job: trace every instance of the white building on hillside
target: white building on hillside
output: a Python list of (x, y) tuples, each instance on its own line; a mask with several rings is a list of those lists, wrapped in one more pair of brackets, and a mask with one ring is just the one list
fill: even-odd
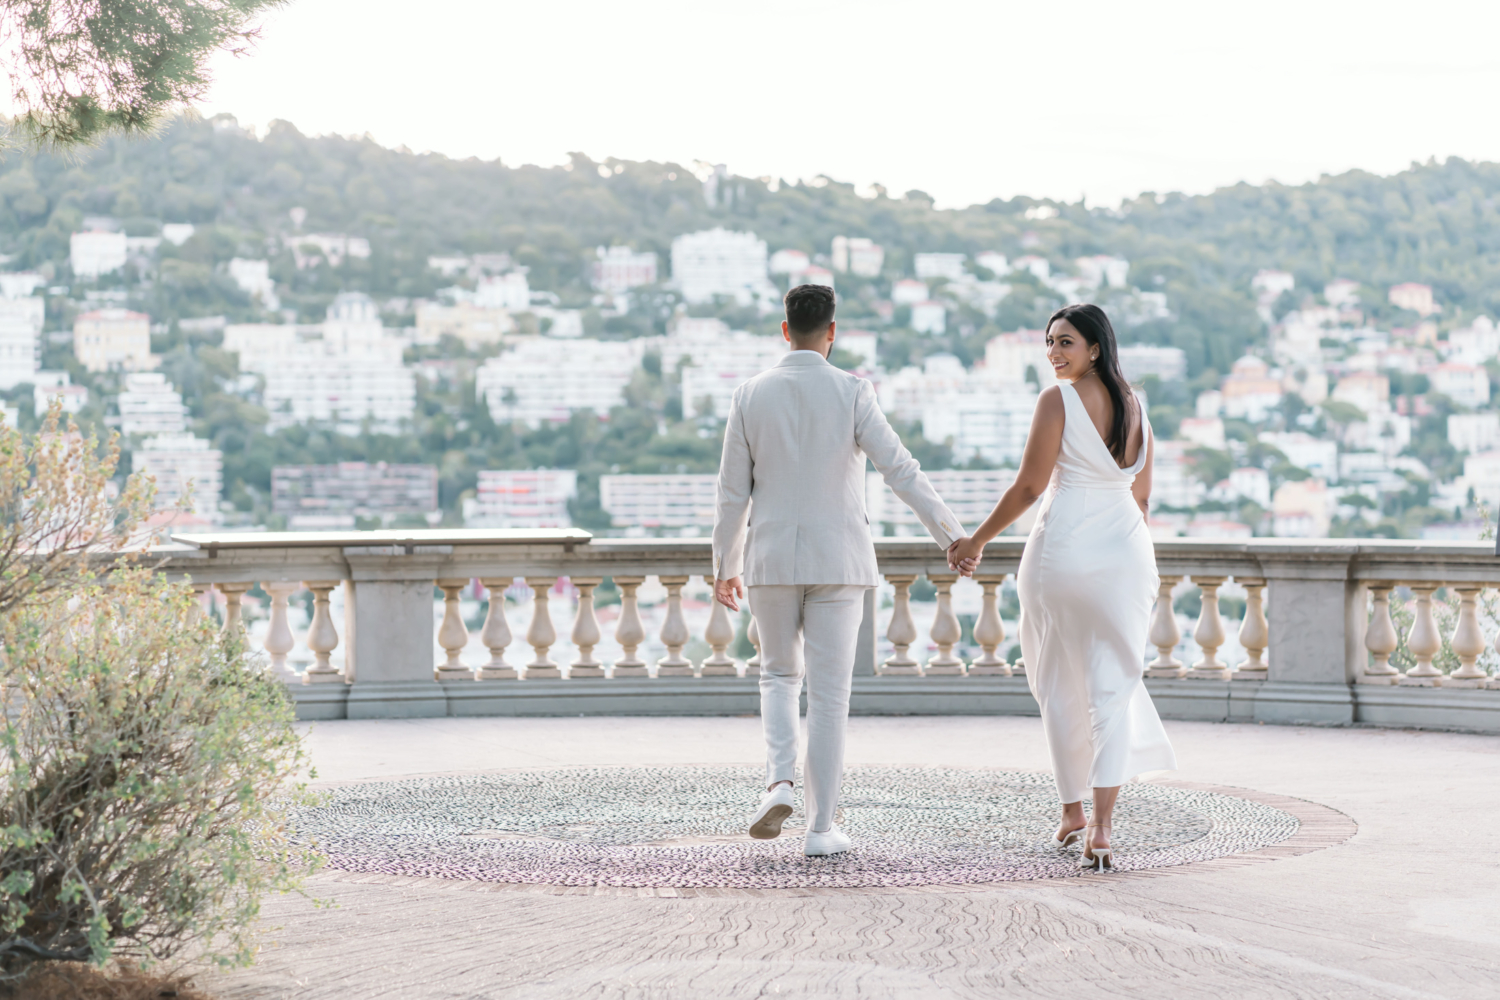
[(332, 267), (339, 267), (345, 258), (366, 259), (372, 254), (368, 239), (341, 234), (297, 234), (283, 238), (284, 245), (292, 250), (296, 267), (300, 270), (315, 266), (321, 261), (325, 261)]
[(68, 372), (59, 370), (40, 370), (33, 374), (33, 406), (35, 417), (43, 418), (54, 401), (59, 401), (63, 413), (76, 414), (88, 404), (89, 394), (86, 387), (72, 384)]
[(229, 275), (244, 292), (268, 311), (278, 310), (280, 305), (273, 281), (269, 273), (269, 261), (240, 258), (232, 258), (228, 266)]
[(677, 534), (690, 534), (711, 531), (715, 520), (717, 475), (713, 474), (617, 474), (600, 476), (600, 507), (610, 515), (614, 528), (623, 528), (632, 533), (650, 533), (664, 530)]
[(70, 240), (70, 264), (75, 275), (82, 278), (95, 278), (118, 270), (124, 266), (127, 260), (127, 238), (124, 232), (94, 231), (72, 233)]
[(1119, 359), (1126, 378), (1134, 382), (1152, 374), (1163, 381), (1177, 381), (1186, 378), (1187, 362), (1185, 353), (1181, 348), (1150, 345), (1133, 344), (1119, 347)]
[(866, 237), (855, 237), (835, 236), (832, 241), (831, 250), (831, 262), (834, 271), (842, 273), (848, 272), (860, 277), (871, 278), (878, 277), (883, 269), (885, 253), (883, 247)]
[(161, 372), (142, 372), (126, 375), (124, 389), (117, 398), (120, 420), (121, 435), (180, 435), (186, 431), (188, 410), (180, 395)]
[(1471, 408), (1478, 408), (1488, 404), (1491, 396), (1489, 375), (1486, 369), (1478, 365), (1444, 363), (1427, 370), (1432, 391), (1445, 395), (1460, 405)]
[(265, 374), (264, 404), (271, 416), (270, 427), (274, 429), (310, 422), (332, 423), (340, 434), (358, 434), (368, 425), (375, 433), (398, 433), (414, 413), (416, 390), (414, 374), (403, 366), (363, 357), (339, 359), (320, 358), (309, 364), (277, 369)]
[(1227, 446), (1224, 423), (1220, 417), (1194, 417), (1181, 419), (1178, 430), (1178, 437), (1196, 446), (1217, 450), (1225, 450)]
[(985, 354), (985, 377), (994, 382), (1005, 384), (1035, 381), (1040, 390), (1056, 383), (1056, 374), (1046, 356), (1045, 332), (1040, 330), (1020, 330), (1001, 334), (987, 342)]
[(775, 299), (776, 293), (767, 276), (767, 246), (754, 233), (729, 231), (722, 228), (680, 235), (672, 241), (672, 278), (688, 303), (712, 302), (715, 296), (727, 296), (743, 306), (757, 300), (768, 301)]
[[(812, 262), (807, 253), (800, 250), (785, 248), (772, 253), (769, 258), (768, 269), (771, 274), (795, 274), (803, 271), (810, 267)], [(847, 270), (847, 267), (841, 268), (836, 266), (834, 270)]]
[(913, 260), (915, 274), (918, 279), (931, 280), (935, 279), (960, 280), (965, 276), (966, 255), (961, 253), (947, 253), (929, 252), (915, 254)]
[(520, 312), (528, 310), (531, 304), (531, 293), (525, 271), (515, 270), (501, 275), (479, 277), (472, 301), (479, 308)]
[(892, 287), (891, 300), (895, 305), (912, 305), (929, 300), (930, 291), (927, 283), (913, 279), (903, 279), (895, 282)]
[(1449, 350), (1447, 361), (1471, 365), (1483, 365), (1500, 355), (1500, 330), (1488, 316), (1479, 316), (1467, 327), (1450, 331), (1448, 336)]
[(1279, 450), (1292, 465), (1305, 469), (1317, 476), (1330, 481), (1338, 480), (1338, 443), (1331, 439), (1312, 436), (1304, 432), (1283, 432), (1263, 432), (1258, 435), (1259, 441)]
[(1261, 270), (1252, 278), (1251, 285), (1252, 291), (1256, 294), (1258, 302), (1263, 306), (1271, 306), (1285, 292), (1291, 292), (1295, 287), (1295, 277), (1288, 272), (1276, 270)]
[(1191, 442), (1155, 440), (1154, 445), (1151, 504), (1154, 508), (1158, 506), (1170, 506), (1180, 508), (1195, 508), (1204, 498), (1206, 487), (1192, 473), (1187, 454), (1195, 446)]
[(638, 252), (627, 246), (614, 246), (607, 248), (601, 246), (596, 249), (597, 260), (592, 264), (592, 284), (596, 290), (613, 293), (620, 293), (636, 287), (655, 284), (657, 280), (658, 259), (654, 252)]
[(1091, 290), (1103, 287), (1116, 288), (1124, 288), (1127, 283), (1130, 265), (1127, 259), (1104, 255), (1077, 258), (1074, 262), (1086, 284)]
[(310, 421), (334, 422), (341, 433), (358, 433), (368, 420), (373, 430), (395, 433), (414, 414), (416, 385), (413, 373), (402, 364), (404, 342), (384, 329), (375, 302), (363, 293), (344, 293), (336, 297), (321, 325), (236, 324), (225, 327), (223, 349), (237, 353), (241, 371), (265, 377), (264, 404), (270, 412), (272, 429)]
[(972, 388), (971, 377), (958, 358), (951, 354), (935, 353), (924, 358), (922, 367), (908, 366), (882, 379), (877, 390), (879, 402), (884, 412), (894, 418), (906, 421), (920, 420), (928, 407)]
[(537, 470), (485, 470), (478, 473), (476, 496), (463, 502), (463, 515), (466, 528), (564, 528), (573, 525), (568, 503), (577, 496), (577, 472), (572, 470), (541, 469)]
[(156, 509), (170, 509), (191, 489), (191, 510), (199, 515), (212, 516), (217, 515), (222, 492), (222, 452), (211, 447), (210, 441), (184, 433), (158, 435), (149, 439), (131, 455), (133, 471), (149, 473), (156, 481)]
[(917, 302), (911, 306), (910, 327), (914, 332), (931, 335), (940, 335), (946, 331), (946, 308), (941, 302), (931, 301)]
[[(1016, 472), (1013, 468), (993, 470), (933, 470), (926, 473), (931, 484), (966, 530), (972, 531), (987, 517), (1002, 494), (1014, 481)], [(917, 537), (926, 536), (926, 530), (912, 510), (904, 504), (886, 484), (878, 472), (870, 471), (866, 478), (866, 506), (872, 534), (879, 536)], [(1018, 529), (1029, 530), (1029, 516), (1025, 525), (1017, 525)]]
[(961, 393), (930, 404), (922, 411), (922, 428), (925, 439), (938, 443), (951, 442), (955, 461), (965, 462), (977, 455), (990, 463), (1019, 465), (1037, 402), (1037, 394), (1031, 386), (1022, 383), (996, 390), (984, 390)]
[(1488, 412), (1472, 414), (1455, 414), (1447, 417), (1447, 440), (1458, 452), (1479, 453), (1500, 449), (1500, 414)]
[(1347, 279), (1335, 279), (1324, 285), (1323, 299), (1331, 306), (1342, 309), (1358, 307), (1359, 282)]
[(34, 272), (0, 272), (0, 298), (9, 299), (20, 299), (32, 296), (37, 289), (46, 285), (46, 280), (41, 274)]
[(0, 297), (0, 389), (10, 389), (22, 383), (33, 381), (40, 364), (40, 339), (45, 317), (45, 301), (40, 297), (27, 294), (21, 297)]
[(663, 372), (681, 371), (682, 412), (689, 417), (702, 414), (727, 418), (734, 389), (750, 378), (775, 365), (787, 353), (788, 345), (779, 337), (754, 335), (744, 331), (732, 331), (720, 319), (683, 317), (676, 322), (669, 337), (651, 339), (643, 349), (659, 352)]
[(536, 427), (543, 422), (566, 422), (575, 410), (588, 409), (601, 416), (624, 402), (624, 390), (640, 363), (644, 345), (642, 341), (602, 341), (591, 339), (560, 340), (551, 338), (524, 339), (500, 355), (486, 361), (476, 374), (476, 392), (483, 397), (493, 420), (499, 423), (519, 420)]

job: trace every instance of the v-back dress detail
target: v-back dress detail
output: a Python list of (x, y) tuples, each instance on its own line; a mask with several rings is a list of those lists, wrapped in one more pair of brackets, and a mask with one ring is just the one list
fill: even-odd
[(1135, 464), (1120, 469), (1097, 430), (1075, 388), (1066, 382), (1060, 384), (1066, 414), (1062, 442), (1054, 473), (1024, 550), (1017, 577), (1020, 605), (1020, 642), (1030, 689), (1038, 701), (1061, 800), (1066, 803), (1082, 800), (1093, 787), (1115, 787), (1146, 771), (1176, 769), (1175, 755), (1143, 681), (1149, 621), (1159, 584), (1150, 532), (1131, 491), (1134, 480), (1147, 461), (1151, 427), (1142, 413), (1141, 448)]

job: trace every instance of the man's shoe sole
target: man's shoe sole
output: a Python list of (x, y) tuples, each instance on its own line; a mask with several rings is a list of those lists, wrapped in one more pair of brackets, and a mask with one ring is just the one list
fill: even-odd
[(779, 837), (783, 823), (793, 812), (792, 807), (787, 805), (776, 805), (767, 810), (766, 814), (751, 825), (749, 832), (751, 838), (759, 840), (769, 840)]

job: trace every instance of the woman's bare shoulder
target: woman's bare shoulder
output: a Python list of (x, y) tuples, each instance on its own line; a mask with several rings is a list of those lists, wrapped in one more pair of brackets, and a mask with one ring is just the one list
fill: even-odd
[(1042, 390), (1038, 398), (1038, 406), (1056, 407), (1060, 412), (1064, 405), (1061, 383), (1056, 383)]

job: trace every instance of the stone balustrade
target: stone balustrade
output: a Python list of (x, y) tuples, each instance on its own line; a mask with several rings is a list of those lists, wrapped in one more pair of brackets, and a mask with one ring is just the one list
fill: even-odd
[[(684, 589), (713, 585), (707, 540), (594, 539), (583, 531), (435, 531), (183, 534), (161, 550), (167, 572), (220, 592), (226, 628), (242, 628), (243, 595), (257, 584), (270, 599), (263, 643), (270, 667), (291, 684), (300, 715), (311, 719), (465, 714), (708, 714), (754, 711), (760, 632), (751, 618), (746, 638), (758, 654), (741, 663), (732, 655), (737, 619), (714, 603), (700, 637), (693, 635), (683, 610)], [(1500, 731), (1500, 683), (1480, 662), (1487, 648), (1481, 611), (1486, 587), (1500, 586), (1500, 563), (1487, 543), (1259, 539), (1236, 541), (1179, 540), (1157, 543), (1160, 584), (1143, 661), (1154, 699), (1166, 717), (1333, 723), (1359, 721)], [(1000, 594), (1018, 566), (1025, 540), (1006, 538), (991, 544), (975, 579), (983, 595), (966, 644), (951, 592), (959, 577), (948, 570), (940, 549), (923, 539), (877, 539), (879, 567), (891, 590), (890, 607), (877, 610), (872, 590), (859, 640), (853, 709), (874, 712), (1034, 712), (1022, 662), (1005, 655), (1016, 644), (1000, 614)], [(288, 601), (305, 590), (313, 596), (305, 644), (315, 660), (300, 674), (287, 661), (295, 646)], [(460, 612), (460, 594), (475, 584), (491, 598), (477, 637), (489, 656), (464, 660), (472, 635)], [(573, 587), (571, 658), (555, 652), (560, 637), (551, 612), (557, 582), (565, 577)], [(1189, 587), (1200, 591), (1201, 609), (1190, 629), (1197, 658), (1182, 656), (1183, 632), (1172, 601)], [(1218, 596), (1226, 586), (1243, 595), (1246, 610), (1237, 625), (1238, 656), (1224, 654), (1229, 632)], [(619, 600), (608, 660), (598, 654), (605, 636), (596, 609), (597, 591), (608, 583)], [(650, 637), (640, 613), (639, 590), (653, 578), (665, 596), (659, 625)], [(922, 649), (911, 591), (924, 577), (935, 593)], [(1411, 626), (1398, 635), (1391, 604), (1398, 594), (1410, 608)], [(1446, 594), (1455, 605), (1446, 649), (1438, 624)], [(508, 611), (503, 593), (530, 590), (531, 600)], [(331, 596), (342, 588), (343, 626), (333, 620)], [(434, 629), (434, 589), (442, 594), (442, 615)], [(1404, 673), (1391, 663), (1392, 656), (1412, 661)], [(330, 659), (343, 643), (342, 671)], [(692, 645), (710, 651), (694, 660)]]

